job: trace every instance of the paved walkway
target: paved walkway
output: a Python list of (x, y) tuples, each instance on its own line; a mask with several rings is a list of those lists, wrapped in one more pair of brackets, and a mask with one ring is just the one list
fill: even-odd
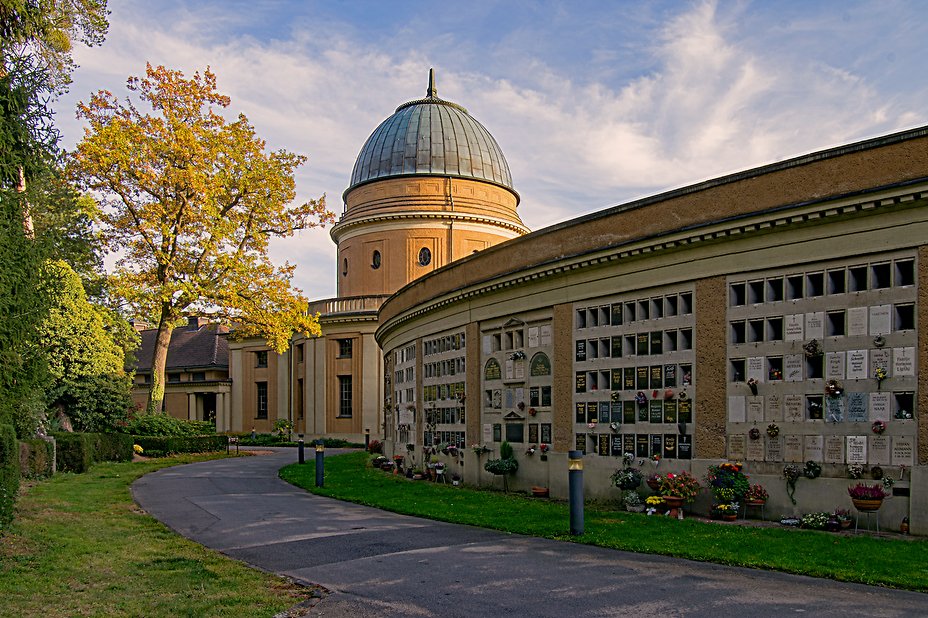
[(928, 616), (928, 595), (638, 554), (520, 536), (409, 517), (311, 495), (278, 479), (277, 469), (295, 460), (296, 450), (284, 450), (273, 455), (219, 460), (169, 468), (142, 477), (131, 486), (136, 501), (148, 512), (184, 536), (260, 568), (327, 588), (331, 592), (317, 603), (308, 615), (366, 617), (440, 616), (444, 618), (516, 615), (529, 617), (682, 616), (872, 616)]

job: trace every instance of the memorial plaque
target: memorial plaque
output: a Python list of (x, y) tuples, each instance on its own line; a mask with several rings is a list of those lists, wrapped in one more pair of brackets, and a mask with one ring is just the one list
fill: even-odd
[(887, 373), (887, 377), (890, 375), (892, 367), (891, 366), (891, 350), (887, 349), (870, 349), (870, 366), (871, 376), (872, 378), (878, 368), (882, 368)]
[(597, 454), (600, 456), (609, 456), (610, 454), (611, 437), (610, 434), (598, 434), (598, 442)]
[(888, 421), (891, 417), (890, 406), (890, 393), (882, 392), (871, 392), (869, 395), (869, 420), (872, 422), (878, 420)]
[(784, 355), (784, 380), (787, 382), (801, 382), (803, 379), (803, 355)]
[(598, 406), (597, 402), (587, 402), (587, 410), (586, 419), (587, 423), (594, 422), (598, 422)]
[(492, 428), (493, 436), (493, 442), (502, 442), (502, 424), (493, 424)]
[(765, 443), (766, 450), (765, 451), (764, 461), (771, 462), (779, 462), (783, 461), (783, 436), (779, 436), (773, 437), (767, 436)]
[(622, 324), (622, 303), (615, 303), (611, 305), (611, 325), (617, 326)]
[(492, 335), (484, 335), (482, 338), (482, 354), (487, 355), (491, 354), (492, 348)]
[(622, 420), (623, 424), (631, 424), (635, 423), (636, 419), (636, 407), (634, 401), (623, 401), (622, 404), (623, 419)]
[(649, 368), (645, 366), (646, 367), (636, 367), (636, 388), (641, 389), (647, 389), (649, 382)]
[(799, 341), (804, 339), (803, 333), (804, 317), (802, 314), (797, 314), (793, 315), (786, 315), (784, 321), (784, 332), (786, 341)]
[(599, 406), (598, 421), (601, 423), (610, 423), (610, 402), (599, 402)]
[(852, 392), (847, 394), (847, 413), (846, 417), (848, 422), (868, 422), (868, 393)]
[(747, 396), (746, 415), (746, 421), (750, 423), (759, 423), (763, 421), (764, 415), (764, 396)]
[(540, 327), (540, 343), (542, 347), (549, 346), (551, 345), (551, 334), (552, 330), (550, 325), (544, 325)]
[(803, 437), (799, 435), (792, 434), (784, 436), (784, 451), (783, 453), (784, 461), (789, 462), (800, 462), (804, 461), (803, 442)]
[(837, 464), (844, 464), (845, 441), (843, 436), (826, 436), (824, 442), (824, 463)]
[(510, 409), (514, 407), (515, 403), (514, 402), (514, 393), (512, 389), (506, 388), (508, 389), (504, 389), (504, 406), (506, 409)]
[(764, 461), (764, 441), (759, 439), (757, 440), (748, 440), (746, 447), (746, 459), (750, 461)]
[(531, 358), (530, 371), (530, 376), (535, 377), (546, 376), (551, 375), (551, 366), (550, 361), (547, 355), (543, 353), (537, 353)]
[(586, 423), (586, 402), (577, 402), (575, 405), (575, 423)]
[(846, 364), (847, 379), (865, 379), (869, 377), (868, 372), (868, 357), (869, 355), (867, 350), (849, 350), (847, 353), (847, 366)]
[(728, 422), (746, 422), (746, 404), (744, 396), (729, 396), (728, 401)]
[(895, 376), (915, 376), (915, 347), (904, 347), (902, 348), (893, 348), (892, 353), (893, 360), (892, 373)]
[(678, 400), (678, 422), (690, 423), (693, 422), (692, 411), (692, 399)]
[(651, 389), (658, 389), (662, 388), (663, 384), (663, 368), (660, 364), (656, 366), (650, 366), (650, 383), (649, 385)]
[(528, 440), (529, 444), (535, 444), (539, 443), (539, 427), (538, 423), (528, 424)]
[(622, 358), (622, 336), (611, 336), (611, 358)]
[(502, 409), (502, 389), (494, 389), (492, 392), (492, 407), (495, 409)]
[(663, 422), (663, 408), (661, 400), (651, 400), (649, 403), (649, 422), (656, 424), (659, 424)]
[(587, 342), (584, 340), (578, 340), (575, 344), (575, 359), (577, 362), (586, 361), (586, 346)]
[(844, 394), (840, 396), (826, 396), (825, 399), (826, 413), (825, 420), (830, 423), (836, 423), (843, 422), (845, 417), (845, 399)]
[(664, 365), (664, 385), (667, 387), (676, 387), (676, 365), (672, 364)]
[(896, 466), (904, 465), (911, 467), (914, 463), (914, 441), (912, 437), (902, 436), (895, 436), (891, 438), (891, 465)]
[(824, 462), (824, 437), (820, 435), (806, 435), (804, 438), (804, 461), (812, 461), (820, 463)]
[(825, 378), (826, 380), (830, 379), (841, 380), (845, 379), (845, 359), (846, 357), (844, 352), (828, 352), (825, 356)]
[(635, 375), (635, 367), (627, 367), (623, 369), (623, 390), (633, 390), (636, 388)]
[(616, 457), (621, 457), (623, 453), (622, 449), (623, 445), (623, 436), (619, 434), (615, 434), (611, 436), (610, 447), (610, 455)]
[(647, 403), (643, 405), (639, 405), (637, 409), (637, 418), (638, 422), (649, 422), (649, 417), (648, 415), (649, 407)]
[(541, 391), (541, 407), (551, 407), (551, 386), (542, 386)]
[(415, 423), (413, 410), (403, 409), (399, 411), (398, 417), (398, 421), (399, 425), (403, 425), (410, 426)]
[(650, 338), (648, 333), (639, 333), (636, 338), (636, 354), (639, 356), (645, 356), (649, 354), (649, 344)]
[(766, 357), (749, 357), (747, 360), (747, 379), (753, 379), (760, 383), (765, 382), (765, 371)]
[(848, 322), (847, 329), (848, 336), (863, 336), (867, 334), (868, 328), (867, 319), (868, 307), (855, 307), (847, 309), (847, 318)]
[(622, 402), (615, 399), (611, 402), (610, 417), (609, 421), (616, 423), (622, 423)]
[(636, 447), (635, 452), (637, 457), (642, 458), (650, 457), (649, 448), (650, 446), (648, 434), (636, 434)]
[(665, 400), (663, 403), (663, 422), (666, 424), (673, 424), (677, 423), (677, 400)]
[(677, 441), (677, 458), (683, 460), (688, 460), (692, 459), (692, 435), (687, 434), (678, 436)]
[(519, 380), (523, 380), (525, 376), (525, 360), (514, 361), (514, 379)]
[(892, 305), (888, 304), (872, 306), (869, 309), (869, 334), (872, 336), (889, 334), (891, 331), (891, 317)]
[(738, 461), (744, 460), (747, 454), (746, 449), (747, 436), (743, 434), (730, 434), (728, 438), (728, 451), (727, 456), (729, 460)]
[(514, 373), (514, 364), (515, 366), (514, 360), (510, 359), (505, 361), (505, 378), (512, 381)]
[(635, 452), (635, 434), (623, 434), (622, 438), (623, 450), (622, 456), (626, 453), (631, 453), (633, 456)]
[(541, 443), (550, 444), (552, 441), (552, 424), (548, 423), (542, 423), (540, 427), (540, 439)]
[(614, 391), (618, 391), (622, 390), (622, 368), (612, 368), (611, 371), (611, 389)]
[(805, 314), (805, 338), (822, 340), (824, 337), (824, 312), (812, 312)]
[(485, 380), (489, 381), (494, 380), (501, 380), (501, 368), (499, 362), (495, 359), (490, 359), (487, 363), (485, 367)]
[(650, 334), (650, 354), (655, 355), (662, 354), (663, 331), (652, 331)]
[(657, 455), (662, 455), (663, 449), (663, 442), (661, 434), (650, 434), (650, 456)]
[(805, 419), (805, 415), (802, 408), (803, 402), (802, 395), (783, 395), (783, 420), (789, 423), (799, 423)]
[(872, 435), (868, 437), (868, 464), (875, 465), (886, 466), (891, 464), (890, 441), (888, 436), (880, 435)]
[(539, 327), (528, 327), (528, 344), (529, 348), (535, 348), (539, 347)]
[(862, 465), (867, 463), (867, 436), (846, 436), (846, 462), (849, 464), (860, 464)]
[(582, 453), (586, 453), (586, 447), (587, 441), (586, 434), (580, 433), (575, 435), (575, 450), (581, 451)]
[(529, 389), (530, 395), (529, 400), (529, 405), (532, 407), (536, 407), (540, 406), (540, 387), (532, 387)]
[(483, 424), (483, 440), (484, 444), (492, 442), (493, 436), (493, 428), (491, 424)]
[(783, 398), (778, 394), (767, 395), (765, 404), (764, 419), (767, 422), (779, 422), (783, 421)]
[(575, 392), (580, 393), (586, 392), (586, 371), (576, 372), (575, 379)]
[(663, 450), (662, 457), (674, 459), (677, 458), (677, 438), (676, 434), (664, 434), (663, 439)]

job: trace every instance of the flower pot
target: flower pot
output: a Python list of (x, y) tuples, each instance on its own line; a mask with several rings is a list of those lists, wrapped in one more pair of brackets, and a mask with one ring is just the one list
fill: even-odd
[(658, 491), (660, 487), (660, 480), (648, 479), (646, 483), (650, 489), (654, 491)]
[(423, 480), (424, 476), (421, 474), (413, 474), (412, 479), (415, 480)]
[(664, 503), (668, 508), (675, 509), (681, 508), (683, 506), (684, 500), (682, 497), (674, 496), (664, 496)]
[(760, 507), (765, 505), (766, 501), (764, 500), (746, 500), (744, 505), (751, 507)]
[(854, 506), (858, 511), (865, 512), (871, 512), (879, 510), (883, 501), (882, 499), (852, 499)]
[(840, 521), (840, 525), (842, 529), (849, 529), (852, 522), (850, 519), (841, 519), (843, 520), (838, 520)]
[(734, 522), (737, 518), (737, 514), (730, 514), (726, 513), (721, 516), (723, 521)]
[(547, 487), (543, 487), (533, 486), (531, 490), (533, 497), (549, 497), (549, 490)]

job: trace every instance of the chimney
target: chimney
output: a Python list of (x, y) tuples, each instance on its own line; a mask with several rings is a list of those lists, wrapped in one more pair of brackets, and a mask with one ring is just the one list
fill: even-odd
[(187, 330), (196, 331), (202, 326), (208, 323), (206, 318), (198, 316), (189, 316), (188, 321)]
[(138, 332), (146, 330), (150, 328), (150, 326), (147, 322), (140, 320), (132, 319), (134, 320), (129, 320), (130, 325)]

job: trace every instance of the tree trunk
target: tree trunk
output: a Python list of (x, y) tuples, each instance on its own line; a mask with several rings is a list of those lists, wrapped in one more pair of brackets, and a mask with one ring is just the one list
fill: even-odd
[(173, 330), (173, 320), (167, 317), (167, 312), (162, 311), (152, 357), (151, 369), (152, 381), (148, 400), (147, 413), (152, 414), (162, 412), (166, 379), (166, 364), (169, 344)]

